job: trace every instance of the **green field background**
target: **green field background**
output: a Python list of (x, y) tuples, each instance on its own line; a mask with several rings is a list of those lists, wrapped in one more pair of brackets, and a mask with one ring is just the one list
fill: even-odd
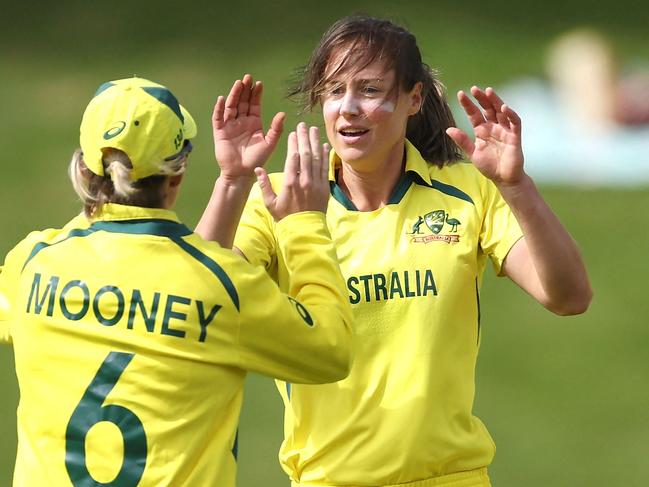
[[(0, 168), (0, 206), (1, 210), (0, 256), (4, 256), (29, 230), (62, 225), (81, 208), (65, 176), (68, 160), (77, 143), (80, 117), (95, 88), (105, 80), (137, 75), (167, 84), (194, 115), (200, 128), (177, 212), (190, 227), (196, 224), (218, 172), (212, 153), (210, 114), (217, 95), (226, 94), (233, 80), (247, 72), (265, 82), (265, 121), (277, 110), (287, 111), (289, 127), (299, 120), (296, 107), (282, 97), (294, 69), (304, 63), (323, 30), (340, 16), (359, 11), (390, 17), (407, 25), (417, 36), (426, 61), (438, 69), (450, 92), (476, 84), (498, 86), (524, 76), (542, 76), (545, 48), (558, 33), (577, 25), (594, 25), (608, 34), (623, 62), (649, 61), (649, 44), (646, 40), (649, 3), (621, 0), (600, 8), (588, 0), (550, 0), (528, 4), (512, 0), (478, 1), (270, 2), (251, 0), (243, 3), (150, 1), (124, 2), (63, 1), (55, 3), (25, 0), (2, 6), (0, 37)], [(559, 318), (551, 315), (508, 281), (488, 274), (482, 291), (482, 344), (477, 373), (476, 413), (485, 421), (499, 448), (491, 472), (494, 487), (649, 486), (649, 267), (649, 189), (642, 185), (620, 188), (574, 186), (542, 185), (542, 192), (578, 242), (586, 260), (596, 296), (590, 309), (583, 317)], [(239, 487), (289, 485), (276, 460), (281, 437), (281, 403), (271, 380), (252, 375), (247, 382), (239, 445)], [(10, 486), (16, 445), (15, 416), (18, 394), (11, 349), (0, 346), (0, 487)], [(284, 141), (269, 166), (281, 169)], [(317, 113), (305, 119), (319, 124)], [(570, 141), (548, 140), (549, 144), (564, 144)]]

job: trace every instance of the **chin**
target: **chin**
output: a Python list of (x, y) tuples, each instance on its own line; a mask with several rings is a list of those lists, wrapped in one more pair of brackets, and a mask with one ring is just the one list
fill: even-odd
[(359, 162), (368, 159), (369, 155), (365, 150), (355, 147), (345, 146), (343, 147), (333, 148), (340, 159), (347, 163), (352, 164), (355, 162)]

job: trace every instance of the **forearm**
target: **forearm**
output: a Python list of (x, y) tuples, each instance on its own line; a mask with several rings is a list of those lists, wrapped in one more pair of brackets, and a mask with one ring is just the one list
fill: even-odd
[(288, 294), (302, 304), (311, 315), (315, 326), (310, 332), (318, 331), (310, 340), (304, 342), (304, 347), (310, 348), (309, 355), (313, 361), (319, 356), (321, 361), (332, 362), (333, 368), (326, 373), (346, 373), (350, 358), (352, 313), (345, 282), (340, 269), (334, 245), (326, 225), (324, 214), (317, 212), (307, 212), (294, 215), (278, 224), (277, 231), (279, 250), (283, 256), (290, 277)]
[(525, 249), (519, 256), (512, 256), (512, 262), (506, 262), (505, 270), (507, 274), (549, 309), (559, 314), (577, 314), (586, 310), (592, 297), (592, 292), (583, 260), (575, 242), (544, 200), (529, 176), (524, 176), (518, 185), (499, 185), (498, 189), (514, 214), (523, 232)]
[(279, 290), (260, 267), (255, 266), (256, 271), (264, 276), (248, 282), (248, 307), (242, 306), (243, 321), (249, 324), (242, 327), (240, 333), (241, 355), (243, 367), (293, 383), (324, 383), (340, 380), (348, 374), (351, 363), (353, 343), (351, 328), (352, 314), (343, 277), (339, 268), (335, 251), (323, 214), (319, 212), (304, 212), (290, 215), (278, 222), (275, 234), (289, 275), (288, 296)]
[(254, 182), (254, 176), (231, 179), (220, 177), (216, 180), (212, 194), (199, 222), (194, 231), (207, 240), (218, 242), (223, 248), (232, 248), (236, 231), (247, 199)]

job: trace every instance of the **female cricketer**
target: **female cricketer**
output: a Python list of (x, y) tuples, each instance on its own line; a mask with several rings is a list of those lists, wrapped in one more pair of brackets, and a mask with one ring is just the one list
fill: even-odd
[[(328, 200), (327, 149), (316, 138), (304, 141), (317, 157), (302, 157), (298, 162), (313, 175), (308, 185), (297, 185), (277, 199), (287, 209), (277, 223), (277, 244), (291, 273), (290, 296), (281, 292), (262, 268), (254, 267), (233, 252), (192, 233), (171, 210), (178, 193), (196, 132), (194, 120), (166, 87), (139, 77), (103, 83), (86, 108), (80, 128), (80, 150), (74, 154), (69, 171), (74, 187), (84, 203), (84, 212), (62, 228), (32, 232), (9, 253), (0, 272), (0, 340), (12, 343), (21, 396), (18, 411), (18, 448), (14, 486), (224, 486), (235, 486), (238, 420), (246, 371), (255, 371), (291, 382), (316, 383), (336, 381), (348, 375), (351, 354), (350, 307), (324, 214)], [(216, 126), (229, 116), (218, 102), (213, 120)], [(267, 139), (281, 131), (282, 118), (278, 117)], [(248, 109), (241, 103), (238, 113)]]
[[(544, 201), (524, 170), (521, 142), (521, 119), (490, 89), (471, 88), (479, 107), (462, 91), (457, 96), (473, 128), (474, 138), (456, 127), (440, 83), (422, 59), (414, 35), (390, 21), (356, 15), (336, 22), (321, 38), (293, 95), (303, 95), (307, 109), (320, 105), (331, 150), (329, 178), (331, 186), (327, 222), (334, 241), (354, 313), (355, 357), (349, 377), (328, 385), (300, 385), (287, 381), (278, 383), (285, 405), (285, 437), (279, 457), (294, 486), (489, 487), (488, 468), (496, 449), (483, 423), (472, 414), (475, 366), (480, 340), (480, 284), (487, 261), (491, 261), (498, 275), (507, 276), (552, 312), (563, 315), (582, 313), (588, 308), (592, 294), (583, 261), (574, 242)], [(263, 169), (256, 169), (259, 182), (247, 203), (234, 244), (251, 263), (263, 265), (286, 290), (292, 275), (277, 243), (278, 224), (266, 207), (274, 198), (273, 190), (300, 176), (295, 172), (268, 176)], [(209, 205), (198, 230), (206, 237), (229, 243), (221, 221)], [(244, 166), (233, 149), (231, 159), (218, 162), (229, 171)], [(228, 141), (245, 149), (245, 137)], [(252, 171), (241, 171), (241, 180), (252, 180)], [(247, 195), (246, 184), (240, 183), (240, 194)], [(462, 161), (460, 148), (469, 160)]]

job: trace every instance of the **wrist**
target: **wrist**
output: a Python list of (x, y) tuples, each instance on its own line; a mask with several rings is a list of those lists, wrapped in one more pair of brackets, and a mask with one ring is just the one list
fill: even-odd
[(245, 188), (251, 188), (256, 180), (254, 173), (248, 174), (231, 175), (229, 174), (221, 173), (216, 180), (216, 184), (224, 187)]
[(536, 190), (535, 184), (530, 176), (524, 173), (516, 181), (508, 182), (496, 182), (495, 185), (505, 200), (509, 200)]
[(543, 199), (531, 177), (525, 175), (520, 181), (515, 184), (501, 185), (497, 187), (501, 195), (520, 223), (520, 218), (526, 215), (529, 219), (529, 215), (537, 213), (544, 204)]

